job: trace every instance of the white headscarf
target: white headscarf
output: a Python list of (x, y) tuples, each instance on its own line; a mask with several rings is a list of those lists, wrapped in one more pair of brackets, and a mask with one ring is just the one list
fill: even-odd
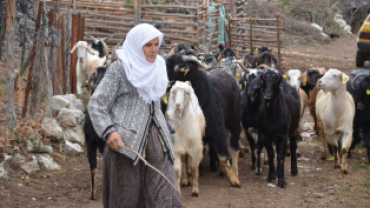
[(158, 37), (159, 39), (159, 45), (162, 41), (164, 35), (157, 29), (151, 25), (144, 23), (145, 24), (140, 24), (131, 29), (128, 33), (122, 49), (116, 51), (117, 54), (123, 65), (128, 79), (133, 86), (137, 88), (140, 97), (147, 103), (158, 100), (164, 95), (168, 82), (165, 60), (158, 55), (155, 61), (152, 63), (146, 60), (142, 47), (150, 41)]

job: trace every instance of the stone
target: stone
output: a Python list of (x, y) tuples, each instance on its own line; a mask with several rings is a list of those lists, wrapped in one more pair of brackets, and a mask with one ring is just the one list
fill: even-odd
[(26, 161), (26, 158), (20, 154), (18, 153), (17, 152), (14, 156), (13, 161), (13, 163), (19, 166), (23, 163), (27, 162)]
[[(77, 143), (81, 145), (85, 145), (85, 139), (84, 135), (81, 135), (77, 133), (73, 130), (69, 128), (66, 128), (64, 131), (66, 140), (71, 142), (73, 143)], [(78, 130), (78, 129), (77, 125), (75, 128)]]
[(83, 111), (81, 112), (85, 112), (86, 110), (84, 106), (84, 104), (81, 100), (77, 99), (72, 103), (72, 106), (70, 107)]
[(68, 141), (67, 140), (63, 147), (63, 151), (66, 153), (64, 154), (75, 155), (83, 154), (84, 152), (83, 148), (78, 144), (76, 143), (72, 143)]
[(3, 153), (1, 153), (1, 160), (4, 168), (6, 169), (12, 165), (13, 161), (13, 157), (11, 155)]
[(9, 178), (8, 175), (8, 174), (5, 168), (4, 169), (4, 165), (5, 161), (4, 161), (0, 163), (0, 180), (7, 180)]
[(72, 109), (62, 108), (59, 113), (58, 117), (57, 117), (62, 125), (73, 127), (76, 126), (77, 122), (75, 117), (73, 113), (74, 112), (70, 110)]
[(64, 143), (65, 141), (63, 130), (59, 125), (57, 121), (51, 118), (45, 117), (42, 123), (46, 130), (46, 137), (52, 141), (53, 142)]
[(37, 159), (36, 161), (28, 162), (24, 163), (19, 167), (23, 170), (28, 174), (30, 175), (32, 174), (40, 171), (40, 168), (37, 162)]
[(52, 97), (52, 110), (57, 113), (63, 108), (68, 108), (73, 103), (67, 99), (62, 95), (57, 95)]
[(33, 134), (29, 136), (27, 145), (27, 149), (29, 152), (36, 153), (47, 153), (52, 156), (53, 150), (51, 146), (44, 145), (41, 140), (42, 139), (36, 136), (38, 135)]
[(61, 166), (55, 162), (53, 161), (52, 157), (48, 154), (41, 154), (37, 156), (38, 162), (40, 165), (40, 166), (44, 167), (48, 170), (52, 170), (53, 171), (62, 169), (61, 168)]

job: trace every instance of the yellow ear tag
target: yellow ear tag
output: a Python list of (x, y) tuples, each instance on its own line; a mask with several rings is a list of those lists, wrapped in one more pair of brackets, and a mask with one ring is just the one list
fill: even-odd
[(88, 84), (88, 80), (86, 80), (86, 84)]
[(241, 74), (237, 74), (237, 77), (241, 76), (239, 75)]
[(256, 66), (258, 66), (258, 62), (256, 62)]
[(348, 80), (347, 76), (346, 78), (345, 76), (343, 79), (343, 83), (344, 81), (346, 83)]
[(168, 100), (167, 102), (167, 95), (164, 99), (165, 104), (167, 104)]
[(368, 95), (370, 95), (370, 90), (368, 88), (366, 91), (367, 96)]
[(307, 78), (305, 77), (303, 81), (306, 82), (307, 82)]
[(188, 75), (187, 74), (190, 70), (191, 69), (187, 68), (184, 73), (184, 76)]
[(241, 91), (242, 87), (242, 84), (239, 84), (239, 88)]
[(283, 76), (284, 79), (287, 79), (287, 75), (285, 73)]
[(278, 62), (277, 65), (278, 67)]
[(217, 59), (218, 60), (221, 58), (218, 56)]

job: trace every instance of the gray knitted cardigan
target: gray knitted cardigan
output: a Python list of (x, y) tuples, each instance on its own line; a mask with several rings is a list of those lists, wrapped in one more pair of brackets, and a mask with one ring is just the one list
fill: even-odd
[[(164, 116), (160, 109), (160, 101), (155, 101), (150, 104), (148, 104), (140, 98), (136, 88), (128, 81), (121, 61), (116, 61), (106, 71), (105, 75), (92, 96), (88, 105), (88, 112), (95, 130), (99, 137), (105, 139), (108, 134), (114, 131), (118, 132), (122, 138), (124, 145), (134, 150), (142, 155), (146, 136), (148, 132), (151, 121), (155, 123), (169, 151), (170, 156), (173, 162), (173, 152), (171, 139), (169, 130), (168, 130)], [(138, 162), (138, 156), (124, 149), (120, 149), (115, 151), (133, 160), (135, 166)]]

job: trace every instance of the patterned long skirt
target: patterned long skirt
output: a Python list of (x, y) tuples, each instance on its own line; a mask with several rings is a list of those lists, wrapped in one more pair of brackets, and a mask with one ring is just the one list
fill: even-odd
[[(178, 208), (182, 207), (181, 199), (179, 195), (164, 178), (140, 161), (135, 167), (132, 161), (119, 154), (114, 152), (106, 145), (103, 161), (102, 176), (102, 195), (104, 208)], [(151, 128), (146, 138), (147, 139), (147, 143), (145, 151), (146, 159), (149, 163), (160, 171), (177, 187), (176, 175), (174, 169), (173, 164), (168, 153), (165, 153), (162, 145), (158, 137), (157, 129), (152, 122)]]

